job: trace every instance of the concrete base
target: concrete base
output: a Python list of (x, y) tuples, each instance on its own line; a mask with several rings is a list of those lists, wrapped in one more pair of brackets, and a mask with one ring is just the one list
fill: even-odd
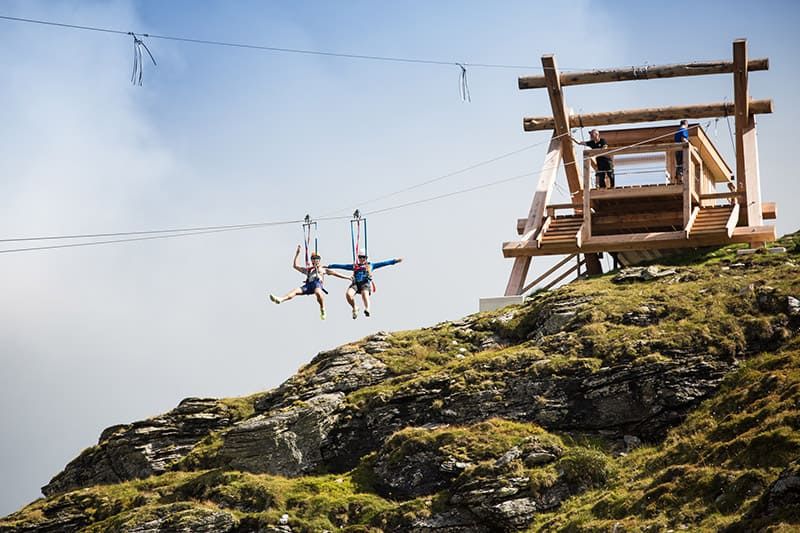
[(479, 299), (479, 311), (482, 312), (495, 310), (510, 305), (524, 303), (524, 296), (519, 295), (517, 296), (506, 296), (482, 298)]

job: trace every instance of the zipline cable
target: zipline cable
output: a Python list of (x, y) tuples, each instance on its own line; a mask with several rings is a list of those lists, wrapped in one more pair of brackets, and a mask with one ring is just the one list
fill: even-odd
[[(116, 237), (155, 234), (202, 231), (224, 229), (247, 229), (253, 227), (294, 224), (302, 222), (302, 220), (291, 220), (287, 221), (268, 222), (228, 225), (179, 228), (137, 231), (114, 232), (102, 233), (57, 235), (9, 238), (0, 239), (0, 243), (9, 242), (95, 238)], [(360, 203), (359, 205), (365, 205), (425, 186), (432, 183), (472, 170), (525, 151), (549, 142), (552, 138), (545, 141), (534, 143), (512, 151), (481, 161), (460, 169), (372, 199)], [(328, 213), (317, 219), (321, 221), (338, 220), (349, 218), (345, 216), (333, 216), (337, 213), (349, 208), (342, 208)]]
[[(291, 221), (267, 222), (250, 224), (208, 227), (213, 229), (194, 231), (185, 231), (181, 233), (174, 233), (167, 235), (153, 235), (123, 239), (54, 245), (0, 250), (0, 254), (41, 250), (87, 246), (146, 240), (169, 238), (193, 235), (250, 229), (259, 227), (295, 224), (303, 221), (295, 220)], [(371, 215), (383, 213), (479, 190), (528, 177), (535, 176), (559, 166), (560, 162), (552, 166), (543, 168), (539, 171), (520, 174), (487, 183), (418, 200), (384, 208), (365, 213), (365, 215)], [(607, 155), (615, 153), (673, 135), (677, 130), (647, 139), (628, 145), (602, 152), (600, 155)], [(333, 217), (323, 217), (317, 220), (338, 220), (350, 218), (345, 216)], [(136, 234), (141, 234), (146, 232), (120, 232), (115, 235)], [(154, 230), (148, 233), (165, 232), (171, 230)], [(564, 163), (576, 165), (580, 162), (576, 160), (572, 163)], [(581, 164), (589, 157), (585, 157), (580, 160)], [(691, 125), (689, 129), (698, 127), (698, 125)]]
[[(552, 137), (543, 141), (531, 144), (515, 150), (475, 163), (463, 168), (429, 179), (401, 189), (378, 196), (358, 203), (357, 205), (361, 206), (369, 204), (420, 188), (425, 186), (475, 169), (498, 161), (523, 152), (550, 142), (555, 138), (556, 139), (569, 135), (567, 133)], [(332, 215), (342, 211), (351, 209), (356, 206), (345, 207), (331, 211), (327, 214)]]
[[(346, 53), (272, 46), (202, 39), (126, 31), (101, 27), (71, 24), (44, 20), (0, 15), (0, 19), (11, 21), (82, 30), (124, 35), (136, 35), (149, 38), (197, 44), (285, 53), (377, 61), (401, 63), (455, 66), (461, 67), (509, 69), (544, 69), (540, 66), (468, 62), (451, 60), (439, 60), (390, 56)], [(561, 71), (578, 70), (562, 68)]]

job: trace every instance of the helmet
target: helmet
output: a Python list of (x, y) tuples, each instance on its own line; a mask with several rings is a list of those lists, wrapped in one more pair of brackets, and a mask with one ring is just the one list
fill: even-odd
[(311, 254), (310, 259), (312, 260), (319, 259), (322, 257), (317, 253), (315, 252)]

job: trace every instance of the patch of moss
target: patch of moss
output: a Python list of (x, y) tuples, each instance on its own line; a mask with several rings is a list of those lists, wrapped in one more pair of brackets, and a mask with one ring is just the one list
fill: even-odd
[(547, 447), (563, 448), (563, 443), (560, 438), (547, 432), (536, 424), (518, 422), (496, 418), (468, 426), (448, 426), (434, 429), (420, 428), (409, 428), (398, 432), (388, 439), (383, 448), (390, 453), (389, 462), (397, 463), (405, 457), (423, 450), (435, 450), (444, 456), (450, 456), (460, 461), (477, 462), (496, 459), (513, 447), (528, 441), (534, 440)]
[[(610, 467), (615, 474), (607, 478), (606, 485), (570, 499), (557, 511), (537, 516), (529, 531), (601, 531), (610, 527), (622, 527), (634, 531), (685, 529), (701, 531), (717, 531), (730, 527), (738, 531), (758, 530), (738, 524), (787, 464), (800, 455), (800, 367), (800, 340), (794, 338), (782, 352), (755, 356), (728, 376), (716, 396), (706, 401), (679, 426), (670, 431), (665, 441), (657, 446), (640, 448), (629, 455), (614, 459)], [(771, 526), (775, 531), (800, 525), (800, 508), (774, 514)], [(575, 450), (571, 447), (562, 460)], [(575, 468), (576, 476), (585, 469)]]

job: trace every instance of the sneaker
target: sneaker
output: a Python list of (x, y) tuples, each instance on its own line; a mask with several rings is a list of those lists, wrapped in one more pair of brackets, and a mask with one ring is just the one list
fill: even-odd
[(321, 320), (325, 320), (326, 318), (326, 311), (323, 307), (320, 311), (320, 318)]
[(358, 313), (358, 307), (356, 306), (352, 308), (352, 317), (353, 319), (357, 319)]
[(367, 309), (364, 310), (364, 314), (366, 317), (370, 317), (370, 311)]
[(276, 304), (280, 304), (281, 302), (281, 300), (277, 297), (272, 294), (269, 294), (269, 299)]

